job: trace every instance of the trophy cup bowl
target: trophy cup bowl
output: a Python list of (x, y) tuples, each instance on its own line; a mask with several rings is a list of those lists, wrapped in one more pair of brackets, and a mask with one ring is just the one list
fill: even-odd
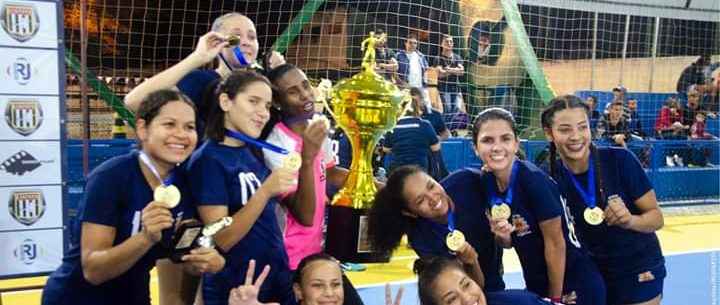
[[(334, 196), (329, 212), (327, 251), (342, 261), (361, 262), (372, 262), (385, 261), (389, 258), (380, 256), (372, 250), (367, 237), (367, 211), (371, 206), (377, 191), (374, 182), (372, 158), (375, 147), (383, 135), (395, 126), (397, 119), (401, 116), (411, 99), (407, 91), (402, 90), (375, 72), (374, 53), (369, 53), (374, 48), (374, 41), (370, 41), (364, 58), (362, 71), (348, 79), (341, 80), (332, 89), (332, 109), (328, 108), (338, 125), (345, 133), (352, 147), (352, 161), (348, 177), (343, 188)], [(372, 34), (368, 40), (375, 39)]]

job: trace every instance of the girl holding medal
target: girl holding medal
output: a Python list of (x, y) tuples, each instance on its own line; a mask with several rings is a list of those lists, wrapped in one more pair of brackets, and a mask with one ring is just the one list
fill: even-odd
[(520, 260), (527, 289), (554, 302), (585, 304), (605, 304), (605, 290), (601, 276), (575, 237), (573, 226), (566, 212), (556, 185), (547, 175), (530, 162), (517, 160), (516, 155), (519, 148), (519, 142), (514, 130), (514, 119), (509, 111), (499, 108), (491, 108), (479, 113), (473, 128), (473, 138), (476, 152), (482, 161), (487, 174), (480, 177), (480, 183), (489, 193), (489, 220), (496, 239), (502, 246), (515, 248)]
[[(143, 101), (137, 113), (137, 134), (140, 150), (112, 158), (96, 168), (88, 177), (84, 198), (80, 205), (79, 220), (73, 228), (71, 247), (66, 254), (60, 267), (50, 276), (43, 291), (42, 304), (150, 304), (150, 271), (159, 259), (165, 258), (169, 251), (165, 246), (170, 240), (173, 226), (180, 220), (194, 216), (194, 207), (190, 202), (185, 180), (176, 167), (190, 156), (197, 142), (194, 105), (182, 94), (168, 90), (162, 90), (151, 94)], [(183, 258), (185, 269), (193, 273), (218, 272), (226, 262), (216, 250), (208, 248), (197, 248)], [(165, 268), (158, 271), (161, 286), (166, 284)]]
[(368, 232), (371, 243), (376, 251), (390, 254), (400, 243), (403, 234), (407, 234), (410, 246), (422, 258), (437, 256), (457, 259), (472, 278), (485, 292), (489, 305), (516, 304), (538, 304), (540, 298), (535, 294), (522, 290), (506, 290), (502, 277), (502, 248), (495, 242), (487, 218), (482, 217), (482, 207), (479, 203), (487, 197), (480, 186), (481, 171), (477, 169), (463, 169), (455, 172), (439, 183), (417, 166), (407, 164), (392, 171), (383, 189), (378, 191), (368, 217)]
[(663, 283), (666, 272), (659, 242), (655, 232), (663, 226), (663, 216), (657, 204), (655, 193), (649, 180), (636, 157), (625, 148), (613, 147), (595, 147), (591, 141), (588, 114), (590, 110), (578, 97), (567, 95), (553, 99), (547, 109), (542, 112), (541, 120), (546, 136), (550, 142), (550, 172), (558, 183), (561, 193), (566, 197), (569, 209), (576, 222), (577, 231), (604, 278), (607, 289), (608, 305), (633, 304), (659, 304), (662, 296)]
[(215, 235), (215, 242), (225, 252), (228, 263), (221, 272), (203, 277), (203, 297), (206, 305), (226, 304), (230, 290), (243, 282), (249, 260), (254, 258), (261, 266), (270, 265), (273, 270), (259, 295), (262, 302), (277, 301), (284, 305), (296, 303), (291, 291), (291, 275), (288, 265), (288, 259), (275, 215), (277, 201), (276, 196), (287, 191), (296, 184), (298, 164), (294, 159), (288, 167), (279, 168), (272, 172), (264, 165), (260, 149), (267, 148), (287, 153), (287, 151), (257, 139), (269, 118), (269, 110), (272, 99), (272, 89), (268, 80), (256, 72), (233, 72), (219, 87), (218, 101), (210, 112), (206, 134), (208, 139), (193, 155), (188, 165), (192, 193), (198, 205), (198, 212), (203, 222), (210, 223), (227, 216), (234, 218), (232, 224)]

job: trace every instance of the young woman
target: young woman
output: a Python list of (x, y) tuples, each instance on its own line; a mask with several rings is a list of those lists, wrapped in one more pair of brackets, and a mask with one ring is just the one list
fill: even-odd
[(566, 95), (553, 99), (547, 109), (543, 111), (541, 119), (546, 136), (551, 143), (550, 158), (550, 170), (567, 202), (570, 212), (576, 221), (576, 231), (603, 275), (607, 289), (607, 301), (608, 305), (631, 304), (659, 304), (662, 296), (663, 283), (666, 272), (659, 242), (655, 232), (663, 226), (663, 216), (657, 204), (655, 193), (649, 180), (636, 157), (626, 149), (613, 147), (597, 148), (592, 144), (588, 124), (588, 107), (575, 96)]
[[(293, 278), (293, 292), (300, 305), (316, 305), (320, 304), (331, 305), (340, 305), (345, 303), (344, 299), (346, 292), (343, 288), (344, 277), (338, 261), (334, 258), (324, 253), (315, 253), (302, 259)], [(262, 285), (270, 270), (269, 265), (265, 267), (254, 283), (253, 281), (255, 261), (251, 259), (246, 278), (245, 284), (233, 289), (230, 294), (229, 305), (262, 305), (257, 299), (257, 293)], [(386, 305), (400, 305), (403, 291), (401, 286), (393, 302), (389, 286), (386, 284), (386, 296), (385, 301)]]
[(556, 185), (547, 175), (530, 162), (517, 159), (516, 154), (519, 148), (519, 141), (515, 133), (514, 119), (509, 111), (499, 108), (490, 108), (478, 114), (473, 130), (473, 137), (476, 153), (483, 162), (487, 175), (482, 176), (480, 185), (486, 189), (489, 194), (489, 202), (485, 201), (495, 238), (502, 246), (514, 248), (520, 260), (527, 289), (552, 301), (569, 303), (573, 301), (579, 304), (605, 304), (605, 291), (602, 279), (596, 268), (580, 245), (575, 235), (572, 223), (567, 214)]
[(193, 155), (188, 165), (191, 188), (201, 218), (206, 224), (227, 216), (234, 218), (232, 224), (215, 235), (216, 244), (225, 252), (228, 263), (221, 272), (203, 277), (203, 297), (206, 305), (227, 304), (229, 291), (241, 283), (250, 259), (255, 259), (262, 265), (270, 265), (274, 271), (268, 279), (268, 285), (260, 291), (260, 299), (278, 301), (283, 305), (296, 303), (291, 292), (291, 275), (281, 233), (275, 216), (276, 196), (287, 191), (296, 184), (297, 169), (279, 168), (271, 173), (265, 165), (259, 148), (268, 144), (257, 139), (269, 118), (272, 95), (271, 85), (266, 78), (254, 72), (235, 72), (219, 86), (218, 100), (209, 113), (206, 134), (208, 139)]
[[(80, 207), (79, 220), (74, 228), (73, 241), (61, 265), (48, 279), (43, 294), (42, 304), (150, 304), (150, 272), (157, 260), (166, 256), (168, 249), (164, 246), (172, 236), (173, 226), (182, 219), (192, 217), (195, 212), (183, 177), (176, 165), (186, 160), (192, 152), (197, 142), (194, 105), (182, 94), (166, 89), (151, 94), (143, 101), (137, 113), (137, 136), (140, 149), (104, 162), (89, 175), (84, 197)], [(213, 249), (200, 248), (185, 256), (187, 270), (198, 272), (218, 272), (226, 261)], [(161, 202), (153, 201), (153, 191), (162, 184), (172, 184), (179, 188), (181, 195), (179, 204), (172, 208)]]
[[(407, 234), (410, 245), (420, 257), (441, 256), (451, 258), (457, 258), (470, 273), (473, 278), (485, 291), (489, 304), (534, 304), (538, 298), (535, 294), (519, 290), (504, 290), (505, 286), (502, 277), (502, 249), (495, 241), (481, 203), (485, 201), (486, 196), (480, 186), (481, 171), (477, 169), (464, 169), (455, 172), (439, 183), (416, 166), (401, 166), (393, 171), (389, 177), (384, 188), (378, 192), (368, 217), (368, 232), (374, 249), (388, 254), (399, 245), (403, 234)], [(448, 234), (456, 230), (462, 232), (466, 241), (452, 251), (447, 243)]]

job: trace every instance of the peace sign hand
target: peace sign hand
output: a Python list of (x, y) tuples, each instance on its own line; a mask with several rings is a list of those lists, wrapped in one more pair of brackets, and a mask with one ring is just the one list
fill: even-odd
[(260, 288), (268, 275), (271, 267), (267, 264), (253, 285), (253, 280), (255, 269), (256, 260), (250, 260), (246, 277), (245, 284), (237, 287), (231, 290), (228, 302), (229, 305), (279, 305), (279, 303), (262, 303), (257, 299)]
[(404, 291), (404, 287), (402, 286), (399, 287), (394, 303), (392, 300), (392, 293), (391, 288), (389, 283), (386, 283), (385, 288), (385, 304), (388, 305), (400, 305), (401, 303), (402, 295)]

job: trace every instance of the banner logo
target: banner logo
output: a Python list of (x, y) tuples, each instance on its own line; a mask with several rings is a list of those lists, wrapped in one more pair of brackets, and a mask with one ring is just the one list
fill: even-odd
[(37, 100), (12, 100), (7, 103), (5, 111), (5, 119), (10, 128), (21, 135), (28, 136), (39, 128), (43, 120), (43, 113), (41, 105)]
[(10, 195), (8, 206), (8, 211), (13, 218), (22, 224), (29, 226), (38, 221), (44, 214), (46, 208), (46, 204), (42, 192), (38, 190), (31, 190), (27, 191), (13, 191)]
[(19, 42), (24, 42), (33, 38), (38, 31), (39, 27), (39, 19), (37, 11), (34, 6), (14, 3), (7, 3), (0, 9), (0, 18), (3, 28), (8, 35)]
[(4, 171), (12, 175), (21, 176), (36, 169), (42, 165), (42, 163), (51, 163), (55, 161), (49, 160), (41, 161), (37, 159), (25, 150), (21, 150), (10, 157), (1, 163), (0, 164), (0, 171)]
[(13, 253), (16, 258), (22, 262), (27, 265), (31, 265), (35, 262), (38, 257), (40, 253), (40, 248), (38, 244), (31, 239), (27, 238), (21, 244), (16, 247)]

